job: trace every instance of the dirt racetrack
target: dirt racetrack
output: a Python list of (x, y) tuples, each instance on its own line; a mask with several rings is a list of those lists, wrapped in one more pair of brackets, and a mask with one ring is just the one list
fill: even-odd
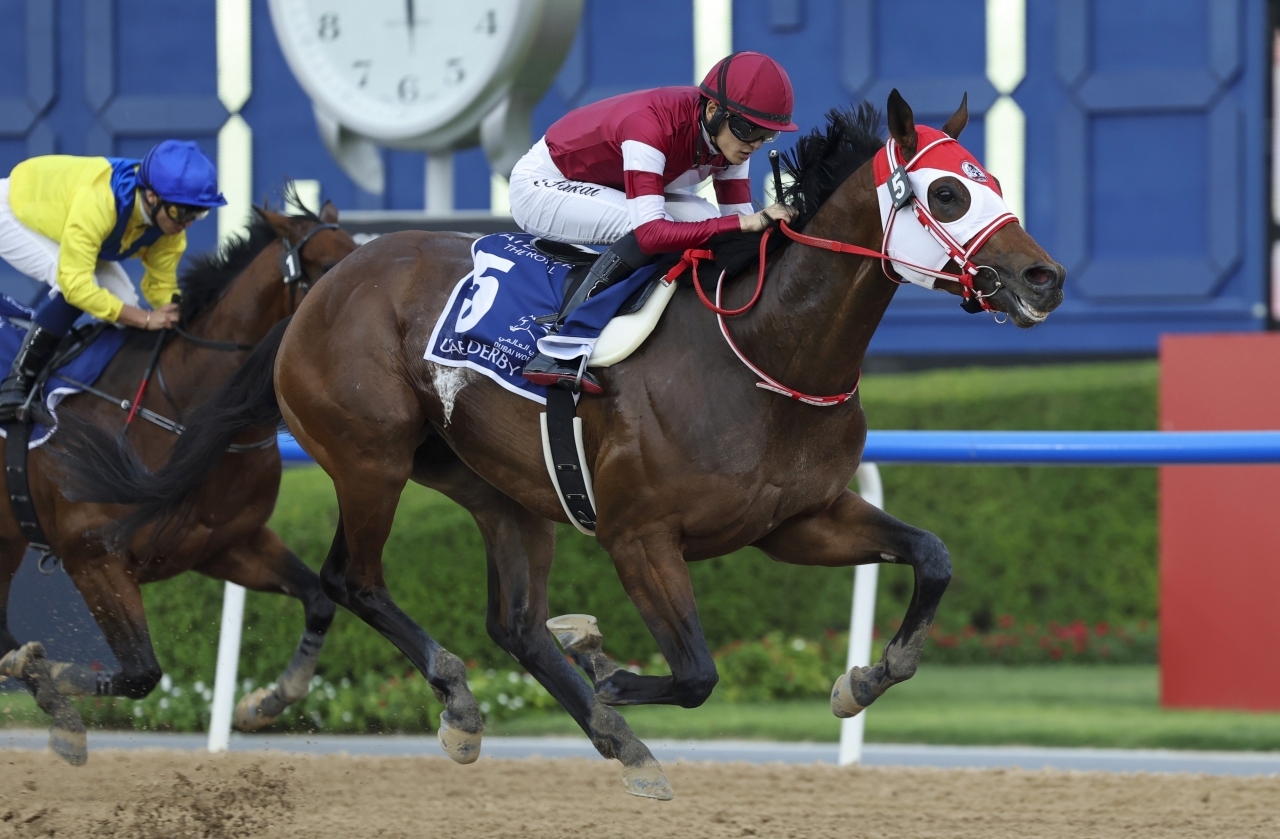
[(669, 803), (636, 799), (622, 792), (617, 763), (585, 760), (484, 760), (464, 768), (443, 759), (222, 755), (167, 751), (98, 751), (84, 768), (69, 767), (49, 753), (0, 751), (0, 837), (127, 837), (141, 839), (257, 837), (323, 839), (518, 837), (663, 837), (841, 837), (943, 838), (1172, 837), (1280, 837), (1280, 777), (1244, 778), (1178, 775), (1117, 775), (1101, 773), (895, 769), (843, 769), (821, 766), (678, 763), (667, 767), (677, 798)]

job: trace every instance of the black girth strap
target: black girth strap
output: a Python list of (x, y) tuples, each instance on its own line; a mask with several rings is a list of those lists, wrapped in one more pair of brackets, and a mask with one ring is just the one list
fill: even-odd
[(40, 552), (39, 567), (43, 573), (52, 573), (57, 563), (47, 537), (40, 524), (30, 492), (30, 485), (27, 471), (28, 447), (32, 426), (30, 422), (14, 421), (6, 426), (5, 467), (6, 486), (12, 511), (31, 547)]
[(590, 486), (591, 477), (586, 468), (579, 443), (581, 420), (576, 417), (576, 406), (573, 394), (559, 387), (550, 387), (547, 394), (547, 412), (542, 415), (544, 452), (549, 473), (560, 497), (564, 509), (580, 530), (593, 533), (597, 524)]

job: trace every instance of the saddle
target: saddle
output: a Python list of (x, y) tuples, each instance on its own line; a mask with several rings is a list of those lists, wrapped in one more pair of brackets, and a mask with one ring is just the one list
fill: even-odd
[[(588, 363), (589, 367), (609, 367), (625, 359), (638, 349), (652, 332), (675, 291), (676, 283), (663, 283), (663, 274), (661, 272), (630, 296), (600, 335)], [(537, 237), (532, 244), (544, 254), (574, 265), (565, 281), (564, 300), (568, 300), (585, 279), (598, 254), (585, 248)]]

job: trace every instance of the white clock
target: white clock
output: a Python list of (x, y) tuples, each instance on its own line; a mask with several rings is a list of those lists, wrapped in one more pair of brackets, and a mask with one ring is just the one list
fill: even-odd
[(482, 142), (492, 167), (505, 175), (530, 145), (529, 124), (532, 109), (549, 86), (573, 40), (584, 0), (480, 0), (472, 3), (443, 0), (269, 0), (274, 29), (291, 70), (313, 102), (321, 135), (339, 163), (367, 191), (382, 192), (383, 177), (378, 145), (440, 153)]

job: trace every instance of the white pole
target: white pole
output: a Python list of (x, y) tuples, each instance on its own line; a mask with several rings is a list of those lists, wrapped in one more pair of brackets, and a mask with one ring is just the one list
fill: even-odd
[(245, 589), (241, 586), (228, 582), (225, 587), (208, 743), (208, 751), (212, 753), (226, 751), (228, 747), (235, 698), (238, 660), (240, 649), (245, 597)]
[(446, 216), (454, 213), (454, 177), (453, 156), (450, 152), (431, 153), (426, 156), (424, 202), (425, 211), (428, 216)]
[[(870, 664), (879, 565), (875, 563), (856, 567), (854, 593), (851, 613), (850, 638), (846, 669)], [(859, 762), (861, 757), (867, 710), (854, 717), (842, 720), (838, 764), (844, 766)], [(859, 494), (868, 502), (878, 508), (883, 509), (883, 487), (877, 466), (873, 463), (863, 462), (856, 473)]]

